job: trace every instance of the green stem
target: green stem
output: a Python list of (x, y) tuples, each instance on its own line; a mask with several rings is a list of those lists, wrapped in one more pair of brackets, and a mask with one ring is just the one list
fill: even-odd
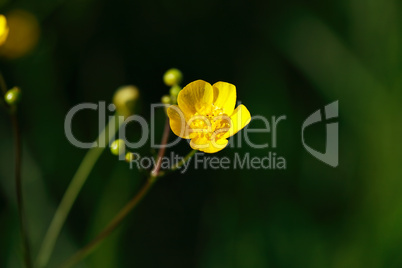
[[(54, 248), (57, 239), (68, 215), (81, 189), (102, 152), (104, 151), (105, 147), (95, 146), (88, 151), (75, 174), (70, 183), (55, 213), (44, 239), (38, 255), (37, 262), (37, 267), (46, 267)], [(108, 124), (99, 136), (96, 142), (105, 141), (110, 142), (114, 135), (118, 130), (121, 123), (117, 115), (111, 119)], [(114, 126), (113, 133), (109, 133), (112, 126)]]
[(96, 247), (99, 246), (102, 241), (120, 225), (126, 217), (139, 203), (149, 191), (151, 187), (156, 181), (158, 177), (162, 163), (162, 159), (165, 153), (166, 146), (170, 132), (169, 121), (167, 117), (161, 143), (161, 148), (158, 153), (157, 160), (156, 164), (149, 177), (144, 185), (136, 195), (129, 201), (103, 230), (90, 242), (65, 262), (61, 267), (66, 268), (71, 267), (77, 263), (88, 255), (95, 250)]
[(80, 250), (76, 253), (66, 262), (60, 267), (64, 268), (71, 267), (76, 264), (82, 259), (84, 258), (96, 249), (104, 239), (118, 227), (125, 218), (140, 202), (148, 192), (156, 181), (155, 178), (149, 177), (146, 182), (140, 190), (119, 212), (101, 233), (98, 234), (93, 240)]
[(172, 166), (169, 170), (159, 172), (158, 176), (161, 177), (170, 174), (170, 173), (175, 171), (180, 168), (192, 158), (197, 151), (198, 150), (192, 150), (180, 161)]
[(4, 98), (5, 94), (6, 94), (8, 89), (6, 84), (5, 81), (5, 80), (1, 72), (0, 73), (0, 88), (2, 91), (1, 97), (0, 100), (0, 104), (2, 105), (8, 110), (11, 108), (5, 103)]
[(24, 262), (27, 268), (31, 268), (32, 266), (31, 256), (29, 243), (28, 236), (28, 232), (26, 226), (26, 220), (23, 203), (22, 182), (21, 172), (22, 160), (22, 142), (21, 135), (17, 113), (17, 106), (8, 106), (4, 101), (4, 96), (7, 92), (8, 88), (5, 82), (5, 79), (0, 71), (0, 88), (2, 92), (1, 97), (0, 103), (3, 104), (10, 113), (14, 133), (15, 141), (15, 183), (16, 189), (17, 205), (19, 217), (20, 232), (22, 237)]
[(193, 155), (194, 157), (194, 155), (197, 151), (198, 150), (193, 150), (191, 151), (179, 162), (173, 166), (173, 167), (169, 170), (174, 171), (182, 167), (186, 162), (190, 160)]
[(28, 234), (26, 226), (26, 220), (24, 211), (23, 200), (22, 186), (21, 169), (22, 156), (21, 135), (17, 116), (16, 111), (13, 111), (11, 115), (13, 126), (15, 138), (15, 179), (16, 187), (17, 203), (19, 215), (20, 227), (23, 243), (24, 261), (27, 268), (31, 268), (32, 264), (29, 243), (28, 238)]

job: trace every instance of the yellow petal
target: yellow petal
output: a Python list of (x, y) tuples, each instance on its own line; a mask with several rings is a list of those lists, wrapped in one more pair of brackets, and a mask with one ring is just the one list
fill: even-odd
[(190, 145), (192, 149), (199, 150), (206, 148), (209, 146), (209, 141), (205, 137), (201, 137), (197, 135), (198, 136), (193, 137), (190, 142)]
[(183, 88), (180, 92), (178, 96), (178, 105), (183, 112), (185, 114), (186, 118), (196, 113), (196, 112), (200, 112), (207, 107), (211, 106), (213, 102), (213, 90), (212, 86), (208, 83), (202, 80), (198, 80), (189, 84)]
[(223, 149), (227, 146), (228, 142), (228, 140), (226, 139), (220, 139), (214, 142), (211, 142), (209, 143), (209, 147), (204, 149), (203, 151), (206, 153), (215, 153)]
[(239, 105), (234, 111), (232, 115), (230, 116), (232, 123), (231, 121), (231, 126), (229, 130), (225, 136), (224, 137), (226, 138), (232, 136), (242, 129), (250, 122), (251, 118), (250, 112), (248, 110), (244, 105)]
[(198, 137), (196, 138), (191, 139), (190, 145), (193, 149), (202, 151), (206, 153), (215, 153), (223, 149), (227, 146), (229, 140), (225, 139), (220, 139), (215, 141), (211, 141), (205, 138)]
[(169, 119), (170, 126), (174, 134), (175, 134), (180, 137), (185, 139), (189, 139), (190, 137), (191, 130), (187, 123), (185, 119), (184, 114), (181, 110), (177, 105), (171, 105), (167, 110), (167, 114), (170, 120)]
[(214, 105), (223, 109), (225, 114), (231, 115), (233, 112), (236, 102), (236, 87), (232, 84), (224, 82), (218, 82), (213, 85), (214, 93)]

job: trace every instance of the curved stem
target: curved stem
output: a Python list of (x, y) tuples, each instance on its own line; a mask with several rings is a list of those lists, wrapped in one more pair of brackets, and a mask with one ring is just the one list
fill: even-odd
[(118, 227), (125, 218), (131, 211), (133, 209), (138, 205), (143, 198), (148, 192), (156, 180), (149, 178), (140, 190), (119, 212), (113, 219), (93, 240), (80, 250), (76, 253), (66, 262), (60, 267), (64, 268), (71, 267), (77, 263), (97, 248), (104, 239)]
[(119, 226), (129, 213), (133, 210), (149, 191), (151, 187), (156, 181), (158, 177), (162, 163), (162, 159), (165, 153), (166, 146), (170, 132), (169, 121), (167, 117), (161, 143), (161, 147), (158, 153), (156, 165), (152, 171), (150, 177), (146, 181), (144, 185), (136, 195), (129, 201), (103, 230), (90, 242), (65, 262), (61, 267), (66, 268), (71, 267), (77, 263), (88, 255), (95, 250), (96, 247), (99, 246), (102, 241)]
[(16, 191), (18, 211), (19, 212), (20, 230), (22, 235), (24, 256), (24, 261), (27, 268), (31, 268), (32, 266), (31, 258), (30, 249), (28, 238), (28, 234), (26, 226), (26, 222), (23, 203), (22, 184), (21, 172), (22, 152), (22, 146), (21, 137), (18, 120), (17, 116), (16, 111), (13, 111), (11, 115), (15, 138), (15, 175)]
[(193, 150), (188, 153), (182, 160), (173, 166), (171, 166), (173, 167), (169, 170), (174, 171), (182, 167), (186, 162), (190, 160), (193, 155), (194, 157), (194, 154), (198, 151), (193, 149)]
[(151, 177), (157, 177), (159, 173), (161, 167), (162, 159), (165, 153), (167, 143), (170, 131), (169, 119), (167, 118), (166, 117), (165, 127), (164, 125), (164, 130), (161, 143), (161, 148), (158, 153), (156, 165), (155, 166), (151, 173)]
[[(88, 151), (75, 174), (70, 183), (55, 213), (44, 239), (38, 255), (37, 262), (37, 267), (46, 267), (55, 245), (57, 239), (68, 215), (81, 189), (85, 182), (98, 159), (104, 150), (106, 146), (101, 147), (99, 146), (95, 146)], [(122, 122), (119, 121), (117, 115), (112, 118), (108, 124), (99, 136), (96, 142), (104, 141), (108, 141), (107, 145), (114, 136)], [(113, 126), (115, 127), (111, 130), (109, 129)]]
[(180, 168), (192, 158), (197, 151), (193, 149), (193, 150), (188, 153), (182, 160), (175, 164), (168, 170), (164, 171), (160, 171), (158, 175), (159, 177), (164, 176), (170, 174), (170, 173), (175, 171)]

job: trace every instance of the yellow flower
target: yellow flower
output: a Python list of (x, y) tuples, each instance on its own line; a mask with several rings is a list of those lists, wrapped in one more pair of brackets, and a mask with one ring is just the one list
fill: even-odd
[(34, 49), (39, 40), (40, 32), (40, 26), (38, 21), (36, 17), (31, 13), (27, 11), (19, 9), (15, 9), (8, 12), (7, 17), (7, 24), (10, 30), (6, 42), (0, 47), (0, 55), (10, 59), (14, 59), (22, 57), (26, 55)]
[(178, 105), (173, 105), (169, 107), (167, 113), (170, 120), (170, 126), (173, 132), (178, 136), (185, 139), (191, 139), (190, 146), (194, 149), (209, 153), (214, 153), (223, 149), (228, 143), (228, 138), (236, 133), (247, 125), (251, 119), (250, 113), (244, 105), (239, 105), (235, 110), (236, 98), (236, 87), (230, 83), (222, 82), (218, 82), (212, 85), (202, 80), (198, 80), (189, 84), (181, 90), (178, 96)]
[(6, 40), (8, 35), (9, 29), (7, 23), (6, 17), (5, 16), (0, 14), (0, 45), (2, 45)]

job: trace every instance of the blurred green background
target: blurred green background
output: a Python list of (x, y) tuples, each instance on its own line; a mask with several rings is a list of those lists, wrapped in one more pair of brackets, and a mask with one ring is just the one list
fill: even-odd
[[(28, 0), (22, 1), (1, 0), (0, 9), (10, 20), (10, 44), (0, 50), (0, 67), (8, 86), (20, 86), (24, 94), (19, 113), (23, 132), (23, 182), (32, 251), (36, 255), (52, 216), (86, 151), (75, 147), (66, 140), (63, 127), (65, 115), (74, 105), (84, 102), (110, 101), (115, 90), (121, 85), (136, 84), (142, 96), (139, 112), (149, 119), (149, 105), (160, 101), (160, 97), (170, 90), (163, 84), (162, 75), (168, 68), (177, 67), (184, 72), (184, 85), (196, 79), (212, 82), (226, 81), (237, 85), (238, 99), (247, 106), (252, 115), (275, 116), (286, 115), (287, 119), (279, 124), (277, 148), (255, 149), (245, 146), (226, 149), (215, 155), (233, 158), (235, 153), (265, 156), (270, 151), (287, 158), (287, 170), (189, 170), (185, 175), (175, 173), (161, 179), (124, 224), (78, 267), (204, 267), (285, 268), (402, 267), (402, 119), (402, 49), (402, 3), (396, 0), (280, 1), (184, 1)], [(57, 243), (49, 267), (55, 267), (94, 237), (136, 192), (143, 181), (142, 176), (106, 151), (96, 165), (75, 204)], [(0, 267), (21, 267), (21, 252), (13, 174), (13, 136), (9, 117), (3, 108), (0, 115)], [(311, 113), (339, 99), (340, 165), (335, 169), (313, 158), (303, 147), (301, 141), (301, 124)], [(74, 135), (83, 140), (92, 142), (98, 135), (97, 113), (88, 111), (74, 118)], [(318, 124), (306, 133), (308, 145), (323, 150), (325, 145), (325, 124)], [(251, 137), (256, 143), (270, 142), (270, 134), (255, 133)], [(184, 155), (190, 148), (183, 140), (178, 146), (169, 150)], [(150, 151), (148, 144), (139, 152), (144, 155)], [(157, 121), (161, 129), (164, 120), (162, 113)], [(131, 137), (138, 137), (138, 131), (133, 127)], [(261, 122), (251, 122), (250, 127), (259, 127)]]

